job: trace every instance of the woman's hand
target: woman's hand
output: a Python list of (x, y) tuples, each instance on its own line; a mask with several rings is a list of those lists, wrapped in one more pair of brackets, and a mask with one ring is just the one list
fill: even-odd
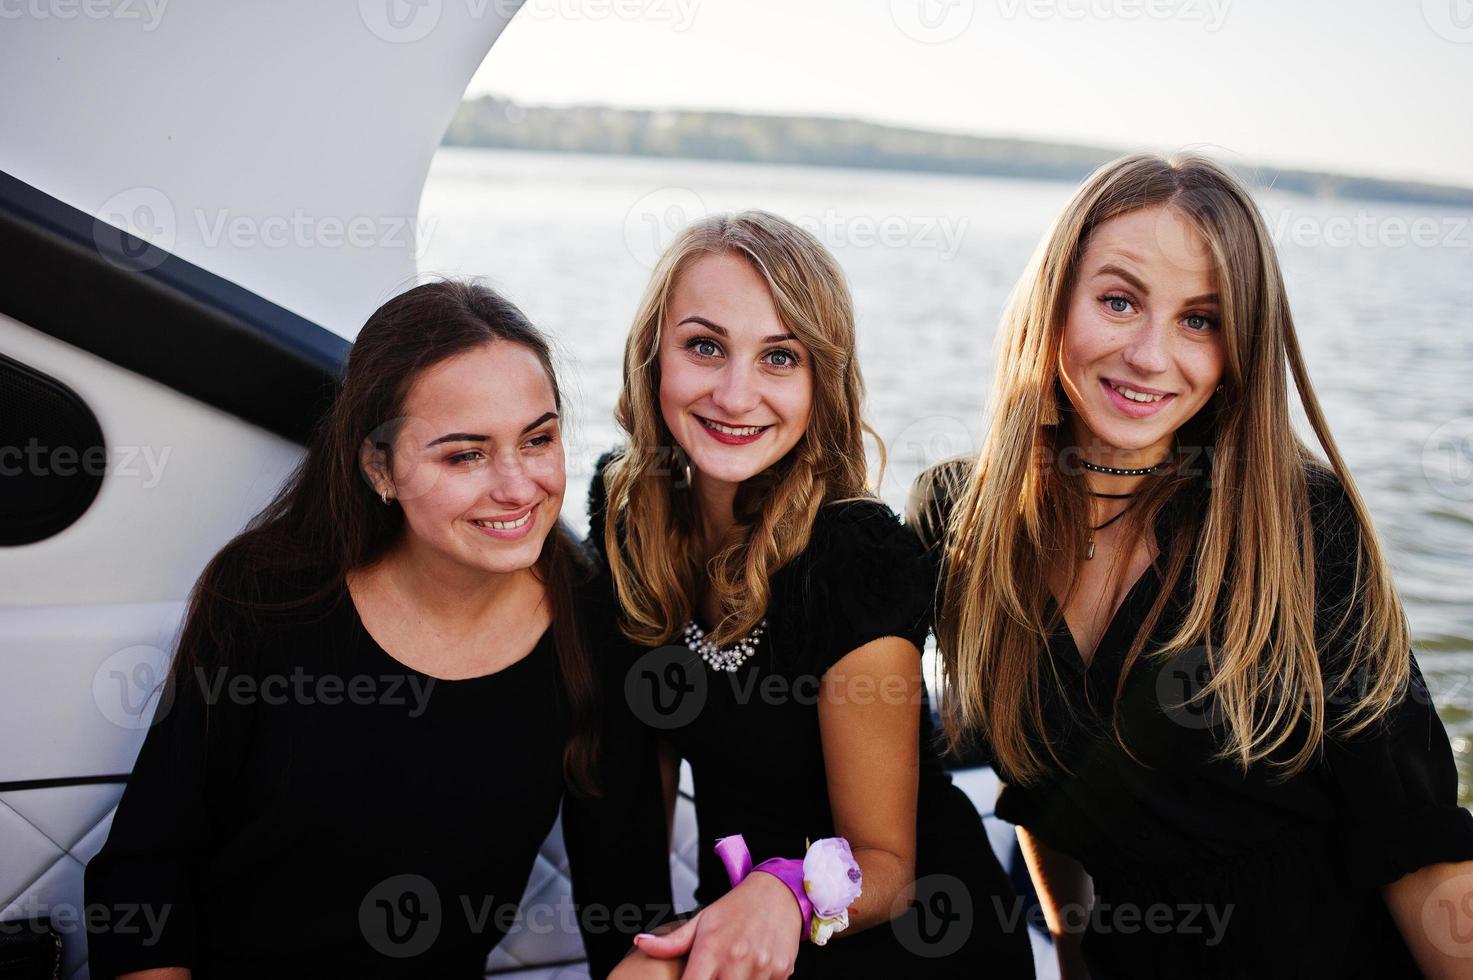
[(699, 912), (691, 919), (666, 935), (636, 937), (637, 948), (648, 956), (664, 960), (688, 956), (683, 980), (782, 980), (792, 975), (803, 928), (802, 916), (796, 900), (786, 884), (767, 872), (753, 872), (722, 898)]

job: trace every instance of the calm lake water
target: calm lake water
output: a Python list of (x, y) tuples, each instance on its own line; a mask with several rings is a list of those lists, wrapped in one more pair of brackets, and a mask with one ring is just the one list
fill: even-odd
[[(571, 397), (568, 521), (586, 528), (584, 496), (596, 455), (620, 440), (612, 419), (623, 342), (655, 253), (684, 222), (707, 212), (759, 206), (799, 222), (830, 246), (851, 279), (872, 423), (886, 441), (891, 459), (879, 492), (898, 509), (916, 472), (930, 463), (976, 447), (992, 373), (996, 326), (1010, 290), (1049, 222), (1074, 189), (1065, 183), (848, 170), (442, 148), (435, 158), (422, 198), (422, 272), (484, 276), (561, 342), (563, 375)], [(1473, 308), (1473, 212), (1432, 207), (1303, 198), (1265, 190), (1259, 198), (1277, 243), (1304, 352), (1321, 403), (1387, 547), (1429, 686), (1455, 743), (1465, 803), (1473, 801)]]

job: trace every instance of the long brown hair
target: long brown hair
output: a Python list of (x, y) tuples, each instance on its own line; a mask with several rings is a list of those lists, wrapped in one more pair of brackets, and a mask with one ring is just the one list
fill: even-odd
[[(328, 411), (313, 430), (305, 457), (271, 502), (209, 562), (191, 593), (173, 669), (176, 684), (190, 667), (218, 659), (232, 641), (231, 624), (244, 616), (274, 621), (342, 591), (349, 573), (382, 559), (406, 531), (402, 508), (383, 505), (360, 470), (360, 446), (371, 435), (387, 453), (392, 451), (392, 438), (384, 437), (393, 420), (402, 418), (404, 401), (417, 376), (437, 363), (495, 341), (512, 342), (533, 351), (546, 370), (560, 414), (564, 405), (547, 340), (514, 304), (478, 282), (446, 280), (419, 285), (389, 300), (371, 315), (350, 350), (343, 382)], [(535, 567), (551, 601), (553, 639), (573, 721), (562, 761), (570, 787), (591, 792), (594, 754), (593, 680), (575, 608), (574, 586), (587, 572), (580, 550), (560, 521), (546, 539)], [(282, 582), (311, 584), (284, 595)]]
[[(1226, 349), (1223, 389), (1177, 433), (1176, 464), (1141, 487), (1126, 540), (1135, 540), (1198, 467), (1211, 469), (1206, 509), (1176, 523), (1159, 594), (1126, 656), (1120, 685), (1145, 648), (1181, 575), (1193, 575), (1193, 597), (1179, 628), (1152, 656), (1169, 658), (1197, 645), (1205, 647), (1211, 678), (1198, 698), (1211, 699), (1225, 726), (1221, 757), (1247, 766), (1266, 761), (1286, 775), (1311, 762), (1327, 733), (1355, 734), (1381, 719), (1402, 693), (1409, 676), (1407, 625), (1368, 515), (1326, 424), (1303, 361), (1273, 244), (1248, 190), (1224, 169), (1202, 157), (1131, 155), (1104, 165), (1085, 182), (1046, 234), (1006, 313), (984, 448), (960, 490), (947, 530), (936, 629), (949, 691), (943, 707), (949, 741), (958, 750), (974, 731), (982, 734), (1012, 779), (1030, 781), (1056, 762), (1043, 718), (1042, 643), (1058, 622), (1045, 622), (1050, 569), (1080, 567), (1085, 545), (1077, 531), (1091, 520), (1083, 470), (1058, 465), (1070, 447), (1062, 419), (1072, 408), (1058, 380), (1061, 338), (1079, 262), (1093, 230), (1114, 217), (1154, 206), (1172, 207), (1192, 223), (1207, 243), (1216, 274)], [(1314, 540), (1308, 512), (1307, 474), (1318, 471), (1342, 484), (1360, 533), (1356, 585), (1365, 615), (1329, 696), (1349, 699), (1349, 709), (1327, 723), (1325, 687), (1315, 637)], [(1288, 377), (1329, 465), (1319, 462), (1291, 427)]]
[[(712, 642), (725, 646), (751, 630), (764, 615), (770, 598), (770, 576), (807, 548), (817, 511), (827, 502), (867, 495), (864, 433), (880, 439), (862, 420), (864, 389), (857, 358), (853, 308), (845, 277), (833, 257), (816, 238), (793, 223), (761, 210), (709, 216), (685, 228), (662, 254), (646, 290), (626, 344), (623, 384), (616, 410), (617, 421), (629, 436), (629, 448), (605, 470), (609, 514), (603, 543), (623, 611), (622, 626), (630, 640), (650, 647), (670, 642), (689, 619), (708, 585), (717, 596), (725, 616), (711, 633)], [(660, 409), (659, 351), (671, 294), (681, 272), (698, 257), (722, 252), (744, 257), (765, 280), (782, 321), (809, 352), (815, 394), (808, 427), (792, 450), (765, 472), (744, 483), (737, 496), (737, 520), (727, 540), (707, 563), (697, 543), (693, 494), (680, 483), (684, 468)]]

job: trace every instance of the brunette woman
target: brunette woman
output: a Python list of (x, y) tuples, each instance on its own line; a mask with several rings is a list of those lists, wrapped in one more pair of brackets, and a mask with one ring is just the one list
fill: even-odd
[[(919, 660), (929, 621), (929, 582), (919, 543), (867, 489), (861, 383), (849, 289), (834, 259), (810, 234), (769, 213), (750, 211), (704, 219), (679, 234), (658, 263), (627, 343), (618, 418), (630, 444), (601, 461), (591, 489), (591, 540), (611, 572), (628, 641), (626, 697), (633, 723), (660, 737), (668, 801), (681, 758), (692, 767), (700, 855), (699, 912), (666, 936), (641, 936), (615, 976), (755, 977), (1032, 976), (1027, 928), (1005, 929), (996, 910), (1011, 911), (1014, 897), (968, 798), (950, 782), (935, 752)], [(628, 939), (589, 930), (584, 934), (598, 973), (629, 951)], [(601, 820), (597, 812), (568, 808), (564, 825), (575, 870), (588, 850), (580, 835)], [(595, 891), (585, 875), (581, 903), (644, 903), (633, 886)], [(666, 870), (666, 854), (628, 848), (625, 859)], [(647, 798), (642, 823), (666, 824), (660, 799)]]
[[(976, 738), (989, 750), (1006, 785), (996, 811), (1019, 828), (1066, 977), (1334, 977), (1467, 976), (1473, 927), (1473, 816), (1458, 804), (1454, 758), (1410, 649), (1407, 625), (1380, 545), (1310, 385), (1271, 240), (1247, 189), (1206, 159), (1131, 156), (1097, 170), (1061, 213), (1017, 290), (1004, 330), (987, 439), (976, 461), (939, 467), (918, 484), (916, 518), (941, 560), (938, 636), (949, 684), (944, 714), (954, 745)], [(1289, 379), (1324, 458), (1315, 455), (1290, 425)]]
[(160, 931), (108, 929), (89, 936), (93, 977), (483, 976), (486, 956), (511, 922), (538, 849), (554, 822), (566, 786), (588, 786), (593, 758), (590, 712), (592, 686), (575, 611), (587, 572), (558, 518), (565, 485), (560, 396), (545, 339), (512, 304), (480, 285), (440, 281), (410, 289), (373, 313), (352, 347), (343, 384), (300, 465), (275, 500), (211, 561), (192, 594), (167, 691), (117, 811), (110, 837), (85, 872), (88, 907), (158, 909)]

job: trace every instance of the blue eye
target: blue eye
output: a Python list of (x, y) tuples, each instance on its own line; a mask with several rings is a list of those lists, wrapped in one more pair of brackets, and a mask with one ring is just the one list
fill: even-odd
[(769, 352), (767, 355), (771, 364), (776, 367), (783, 368), (793, 367), (800, 363), (796, 353), (788, 349), (780, 348)]
[(1114, 313), (1121, 314), (1127, 313), (1133, 305), (1129, 299), (1123, 296), (1115, 295), (1108, 295), (1101, 298), (1108, 308)]
[(685, 345), (687, 349), (702, 357), (717, 357), (721, 352), (719, 345), (714, 341), (708, 338), (694, 338)]
[(1185, 321), (1190, 329), (1197, 331), (1203, 331), (1213, 329), (1216, 325), (1216, 321), (1211, 317), (1201, 314), (1191, 314), (1187, 316)]

